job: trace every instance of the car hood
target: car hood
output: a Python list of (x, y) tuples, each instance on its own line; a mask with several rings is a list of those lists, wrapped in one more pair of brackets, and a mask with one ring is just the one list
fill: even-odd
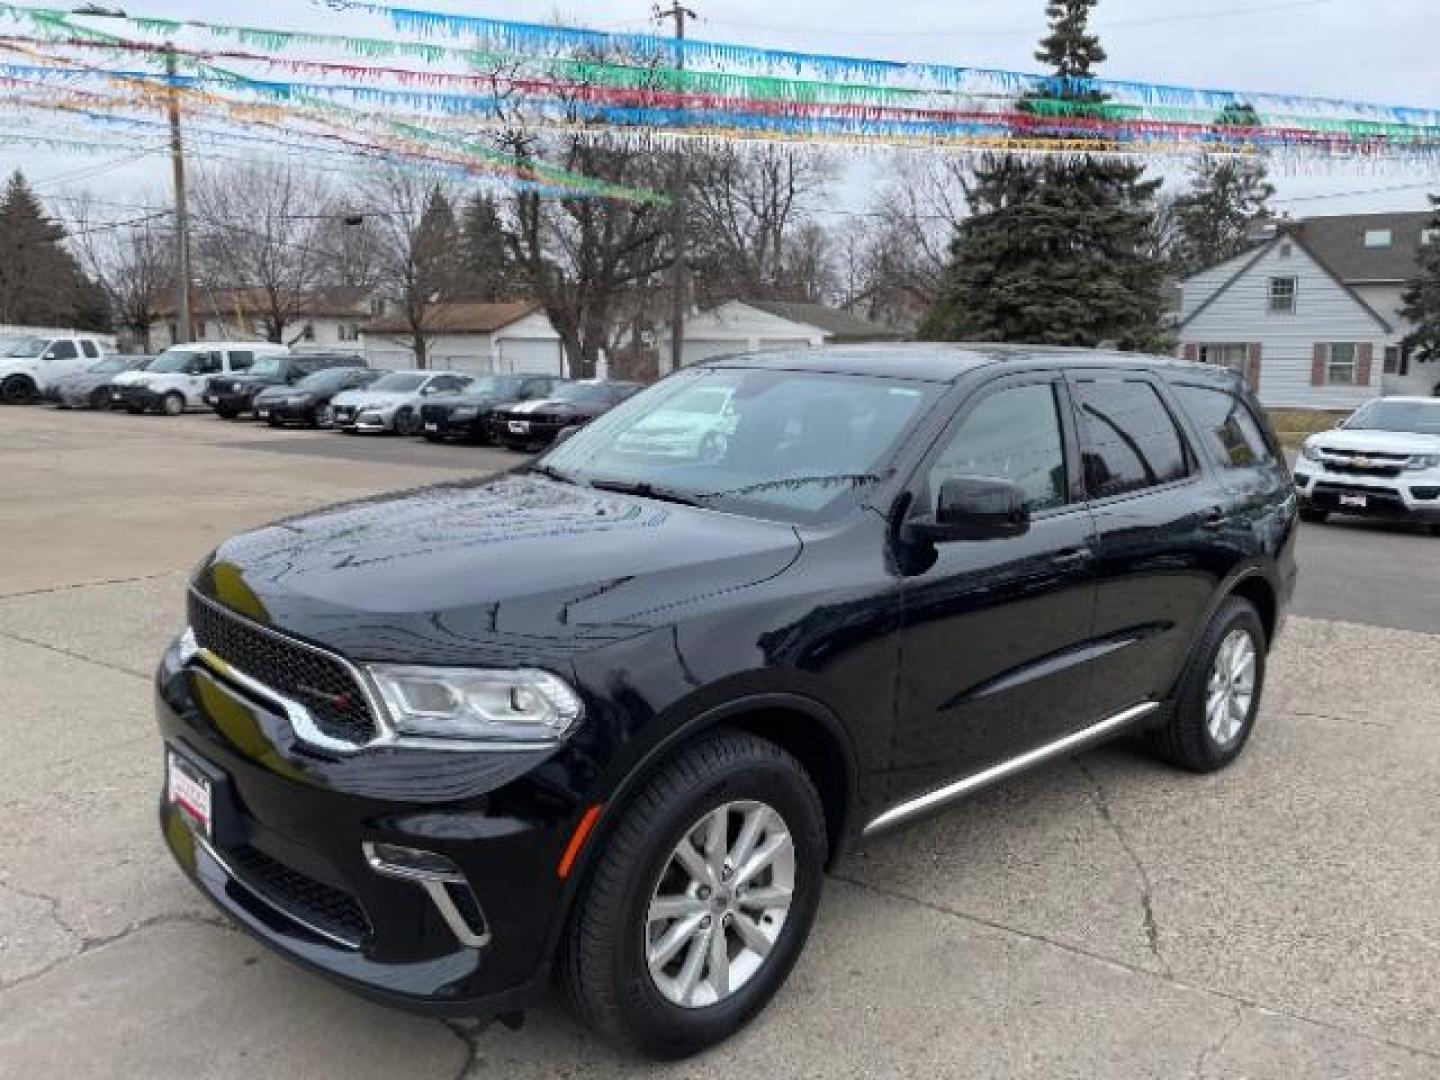
[(332, 407), (385, 407), (402, 404), (418, 399), (419, 395), (418, 391), (390, 391), (350, 390), (339, 393), (332, 398)]
[(519, 402), (508, 406), (505, 411), (516, 415), (537, 414), (565, 414), (588, 415), (602, 411), (606, 407), (598, 404), (583, 403), (554, 399), (542, 399)]
[(781, 573), (799, 554), (801, 543), (792, 526), (589, 489), (513, 473), (499, 478), (445, 485), (323, 510), (236, 536), (216, 550), (196, 575), (197, 590), (249, 617), (330, 646), (357, 659), (439, 663), (526, 663), (594, 647), (670, 624), (681, 606), (751, 586)]
[(504, 395), (488, 394), (472, 395), (458, 394), (437, 394), (426, 399), (426, 404), (445, 408), (462, 407), (490, 407), (508, 400)]
[(1373, 430), (1357, 430), (1337, 429), (1319, 434), (1312, 438), (1309, 445), (1324, 450), (1335, 450), (1352, 453), (1365, 452), (1400, 454), (1431, 454), (1440, 453), (1440, 436), (1406, 432), (1392, 432)]
[(112, 385), (136, 385), (143, 386), (159, 384), (164, 382), (190, 378), (183, 373), (175, 372), (126, 371), (116, 374), (110, 381)]
[(59, 389), (74, 391), (90, 390), (100, 386), (110, 384), (125, 372), (100, 373), (84, 372), (59, 377), (52, 382)]

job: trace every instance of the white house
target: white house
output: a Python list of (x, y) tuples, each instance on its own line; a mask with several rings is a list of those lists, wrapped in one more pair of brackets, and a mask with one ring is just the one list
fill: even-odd
[[(560, 337), (539, 303), (525, 301), (494, 303), (461, 301), (434, 305), (425, 316), (429, 367), (477, 374), (503, 373), (568, 374), (568, 364)], [(371, 323), (363, 333), (363, 350), (368, 366), (387, 368), (410, 368), (415, 364), (410, 328), (404, 319), (393, 313)]]
[[(813, 303), (734, 299), (693, 315), (684, 324), (683, 366), (726, 354), (772, 348), (811, 348), (829, 344), (900, 340), (900, 333), (862, 319), (848, 312)], [(671, 351), (671, 332), (668, 324), (660, 328), (657, 338), (662, 373), (669, 370)]]
[[(346, 286), (312, 289), (299, 296), (283, 342), (297, 351), (359, 351), (361, 330), (370, 319), (384, 313), (384, 303), (365, 289)], [(266, 304), (259, 288), (217, 290), (200, 287), (192, 291), (191, 302), (196, 341), (227, 341), (266, 340), (266, 333), (261, 314)], [(150, 349), (158, 353), (174, 342), (176, 327), (176, 308), (172, 302), (161, 307), (157, 323), (151, 326)]]
[(1440, 242), (1429, 213), (1390, 213), (1327, 217), (1278, 222), (1272, 234), (1241, 255), (1183, 280), (1178, 332), (1182, 357), (1242, 370), (1265, 405), (1344, 410), (1384, 393), (1429, 393), (1440, 380), (1440, 363), (1423, 364), (1408, 356), (1401, 343), (1409, 331), (1399, 313), (1405, 283), (1417, 273), (1421, 245)]

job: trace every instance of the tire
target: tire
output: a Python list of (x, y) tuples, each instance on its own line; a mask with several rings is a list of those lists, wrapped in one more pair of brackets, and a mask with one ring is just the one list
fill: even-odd
[[(1221, 605), (1203, 634), (1181, 681), (1166, 724), (1147, 734), (1150, 752), (1173, 765), (1197, 772), (1210, 772), (1225, 767), (1240, 754), (1250, 736), (1262, 696), (1266, 666), (1267, 640), (1263, 623), (1253, 605), (1243, 598), (1231, 596)], [(1221, 718), (1221, 731), (1217, 733), (1207, 706), (1211, 703), (1217, 669), (1225, 667), (1222, 651), (1238, 634), (1246, 637), (1253, 652), (1248, 700), (1240, 716), (1234, 711)], [(1234, 726), (1232, 731), (1223, 730), (1226, 723)]]
[[(762, 1010), (785, 980), (803, 948), (818, 908), (827, 849), (824, 812), (814, 785), (798, 761), (776, 745), (744, 733), (721, 730), (675, 753), (622, 808), (580, 890), (564, 940), (559, 977), (571, 1006), (583, 1020), (616, 1044), (659, 1058), (683, 1058), (727, 1038)], [(755, 879), (754, 890), (784, 888), (776, 883), (786, 876), (792, 885), (788, 910), (770, 909), (746, 922), (752, 933), (773, 934), (766, 955), (748, 952), (735, 923), (724, 920), (727, 953), (736, 950), (726, 967), (738, 981), (731, 993), (717, 1000), (710, 950), (703, 937), (721, 927), (722, 912), (762, 910), (752, 904), (726, 909), (719, 897), (733, 886), (721, 885), (710, 898), (676, 892), (684, 881), (693, 889), (697, 880), (681, 871), (675, 851), (685, 838), (704, 832), (719, 807), (727, 807), (727, 845), (739, 843), (747, 814), (769, 808), (790, 836), (793, 861), (782, 855)], [(659, 977), (652, 975), (647, 952), (652, 947), (650, 905), (661, 889), (681, 902), (717, 913), (693, 912), (682, 918), (710, 919), (710, 929), (700, 929), (664, 963)], [(693, 1002), (683, 1006), (667, 995), (681, 992), (684, 962), (701, 949)], [(672, 922), (655, 921), (656, 939), (680, 927), (681, 915)], [(768, 827), (759, 840), (762, 847), (777, 839)], [(666, 964), (680, 968), (673, 979), (663, 971)]]
[(239, 415), (239, 411), (229, 407), (217, 407), (215, 409), (216, 415), (223, 420), (235, 420)]
[(88, 399), (88, 408), (98, 411), (108, 408), (109, 396), (108, 392), (103, 386), (92, 391)]
[(392, 425), (393, 432), (398, 435), (409, 437), (419, 434), (421, 430), (422, 421), (411, 407), (402, 407), (395, 415)]
[(283, 422), (276, 416), (272, 413), (266, 420), (267, 424), (272, 428), (279, 428), (283, 426)]
[(1306, 508), (1301, 508), (1299, 515), (1302, 522), (1313, 524), (1323, 524), (1328, 521), (1329, 515), (1328, 511)]
[(426, 433), (422, 436), (426, 441), (435, 444), (443, 443), (445, 440), (443, 436), (437, 433)]
[(38, 396), (38, 386), (32, 379), (24, 375), (12, 375), (0, 383), (0, 399), (6, 403), (20, 405), (32, 403)]
[(126, 412), (131, 415), (141, 415), (145, 410), (143, 406), (138, 404), (126, 404), (125, 407)]
[(164, 415), (172, 417), (181, 415), (185, 412), (186, 404), (183, 395), (178, 392), (172, 391), (164, 395), (160, 403), (160, 410)]
[(1430, 524), (1429, 530), (1432, 536), (1440, 537), (1440, 523)]

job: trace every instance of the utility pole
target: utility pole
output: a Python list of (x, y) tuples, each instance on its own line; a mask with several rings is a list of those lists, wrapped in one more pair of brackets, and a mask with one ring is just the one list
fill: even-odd
[[(672, 242), (674, 249), (671, 278), (671, 328), (670, 371), (678, 370), (683, 362), (684, 328), (687, 302), (686, 291), (688, 274), (685, 200), (686, 190), (685, 155), (678, 145), (674, 152), (673, 175), (670, 195), (672, 203)], [(698, 18), (697, 14), (677, 0), (673, 0), (669, 8), (663, 8), (656, 4), (654, 15), (656, 19), (673, 19), (676, 42), (676, 67), (683, 72), (685, 65), (684, 43), (687, 18)], [(685, 87), (682, 78), (679, 89), (683, 95)]]
[(179, 90), (176, 80), (177, 67), (175, 49), (168, 44), (164, 50), (167, 79), (167, 93), (173, 180), (177, 275), (176, 290), (177, 318), (174, 344), (191, 341), (193, 326), (191, 304), (191, 276), (188, 207), (180, 113)]

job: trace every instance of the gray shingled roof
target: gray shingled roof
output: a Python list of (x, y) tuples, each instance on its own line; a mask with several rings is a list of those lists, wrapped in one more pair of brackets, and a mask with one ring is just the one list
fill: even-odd
[[(1404, 281), (1416, 276), (1422, 230), (1430, 226), (1434, 218), (1432, 212), (1393, 212), (1308, 218), (1282, 227), (1297, 236), (1309, 251), (1341, 281), (1351, 284), (1376, 281)], [(1367, 248), (1364, 243), (1366, 231), (1388, 229), (1393, 233), (1393, 245), (1383, 248)]]
[(900, 340), (903, 335), (882, 325), (870, 322), (851, 313), (816, 303), (742, 299), (741, 303), (783, 319), (816, 327), (831, 334), (833, 343)]

